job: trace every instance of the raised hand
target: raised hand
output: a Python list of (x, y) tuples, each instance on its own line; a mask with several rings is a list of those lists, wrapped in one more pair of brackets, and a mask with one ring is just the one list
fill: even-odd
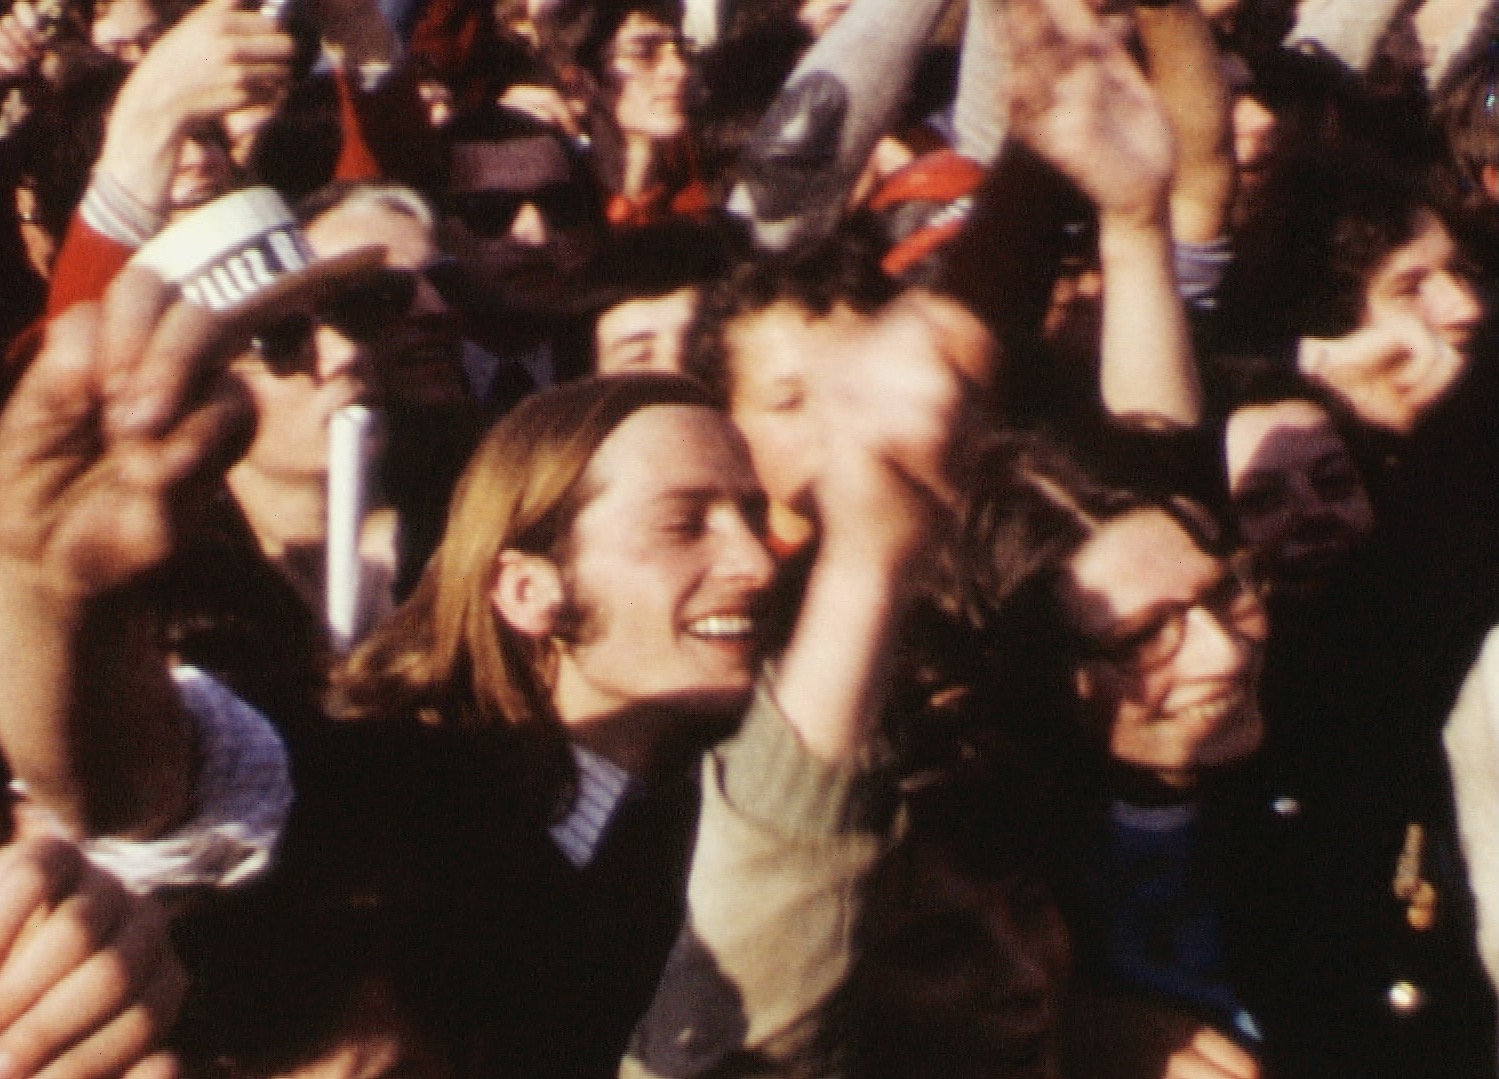
[(1372, 325), (1335, 339), (1306, 338), (1301, 342), (1297, 365), (1303, 375), (1328, 387), (1345, 401), (1363, 423), (1399, 434), (1410, 434), (1459, 382), (1469, 366), (1464, 354), (1436, 333), (1418, 316), (1392, 313)]
[(989, 382), (992, 342), (984, 327), (962, 306), (920, 290), (911, 291), (816, 358), (807, 375), (807, 403), (823, 442), (814, 493), (824, 545), (853, 542), (879, 563), (902, 562), (919, 548), (944, 506), (953, 504), (955, 453), (960, 449), (972, 388)]
[[(70, 835), (156, 835), (180, 821), (193, 804), (194, 738), (132, 584), (172, 552), (180, 524), (201, 507), (250, 438), (253, 414), (247, 391), (227, 371), (226, 357), (247, 339), (251, 328), (298, 305), (324, 299), (292, 278), (271, 286), (225, 319), (182, 301), (147, 269), (127, 265), (100, 306), (80, 305), (53, 323), (43, 349), (14, 391), (0, 421), (0, 647), (25, 658), (7, 681), (7, 706), (0, 714), (0, 752), (38, 805), (51, 811)], [(323, 293), (378, 265), (382, 251), (366, 249), (320, 265), (313, 289)]]
[(1105, 24), (1085, 0), (1010, 0), (1008, 23), (1014, 58), (1011, 107), (1014, 132), (1080, 188), (1098, 207), (1100, 213), (1152, 217), (1163, 214), (1172, 174), (1174, 149), (1171, 129), (1155, 95), (1114, 29)]
[(141, 206), (164, 216), (171, 208), (171, 190), (184, 141), (211, 126), (221, 126), (230, 113), (280, 102), (289, 85), (295, 46), (292, 38), (264, 16), (240, 9), (236, 0), (207, 0), (151, 47), (121, 88), (107, 126), (104, 145), (95, 168), (96, 175), (106, 174)]
[(953, 503), (973, 411), (974, 388), (989, 380), (993, 346), (987, 331), (962, 306), (916, 291), (901, 298), (811, 363), (806, 378), (807, 407), (822, 437), (813, 488), (821, 531), (817, 559), (803, 602), (794, 637), (779, 666), (774, 692), (783, 712), (810, 752), (828, 761), (847, 760), (864, 745), (881, 710), (891, 668), (890, 650), (909, 592), (909, 570)]
[(52, 1079), (101, 1079), (128, 1075), (132, 1079), (172, 1079), (178, 1072), (171, 1055), (153, 1051), (174, 1022), (186, 988), (186, 977), (171, 949), (164, 915), (153, 901), (127, 894), (115, 878), (88, 864), (76, 847), (56, 840), (18, 842), (0, 853), (0, 1075), (13, 1079), (37, 1075)]
[(295, 45), (291, 37), (264, 16), (243, 9), (237, 0), (206, 0), (150, 48), (127, 83), (129, 102), (158, 110), (162, 118), (183, 123), (215, 119), (235, 109), (273, 99), (282, 92), (289, 81)]
[(0, 21), (0, 83), (22, 79), (33, 71), (41, 56), (45, 42), (37, 28), (38, 18), (34, 5), (28, 0), (18, 0)]
[(8, 493), (0, 520), (0, 576), (45, 593), (53, 602), (72, 604), (98, 597), (130, 581), (169, 553), (174, 525), (192, 497), (242, 450), (251, 427), (251, 408), (242, 387), (221, 372), (194, 369), (192, 349), (205, 345), (217, 325), (204, 313), (183, 305), (161, 318), (173, 292), (146, 271), (130, 269), (112, 289), (104, 310), (83, 305), (53, 323), (43, 349), (0, 416), (0, 482)]

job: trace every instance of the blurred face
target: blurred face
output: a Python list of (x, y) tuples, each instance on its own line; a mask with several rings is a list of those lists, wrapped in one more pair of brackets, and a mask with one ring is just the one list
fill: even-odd
[(1180, 525), (1161, 510), (1145, 509), (1109, 521), (1073, 556), (1060, 583), (1058, 597), (1065, 620), (1081, 642), (1082, 659), (1075, 671), (1075, 687), (1086, 716), (1115, 760), (1151, 774), (1172, 787), (1191, 788), (1206, 769), (1239, 761), (1258, 749), (1264, 732), (1256, 691), (1268, 619), (1256, 593), (1244, 587), (1228, 565), (1203, 551)]
[(762, 540), (764, 499), (739, 436), (717, 411), (696, 406), (656, 406), (637, 411), (607, 437), (588, 467), (587, 481), (598, 491), (577, 517), (571, 535), (571, 558), (564, 572), (572, 605), (581, 613), (581, 628), (560, 648), (552, 700), (564, 722), (579, 723), (651, 701), (720, 712), (740, 709), (756, 675), (758, 610), (774, 569)]
[(826, 317), (818, 318), (792, 303), (782, 302), (734, 321), (725, 333), (731, 371), (730, 415), (749, 445), (755, 471), (771, 501), (770, 529), (779, 544), (792, 549), (806, 542), (812, 533), (811, 494), (820, 452), (818, 433), (806, 401), (806, 369), (811, 357), (836, 342), (862, 321), (862, 317), (846, 306), (835, 307)]
[(610, 72), (618, 89), (613, 108), (616, 122), (624, 135), (657, 140), (667, 140), (679, 137), (686, 129), (686, 94), (689, 71), (679, 30), (641, 12), (633, 12), (621, 24), (608, 51)]
[[(1044, 885), (1021, 872), (987, 879), (964, 870), (949, 853), (931, 841), (919, 841), (878, 877), (865, 920), (866, 948), (858, 984), (871, 997), (868, 1021), (919, 1062), (907, 1071), (903, 1061), (889, 1061), (884, 1074), (915, 1074), (931, 1067), (936, 1058), (956, 1076), (1055, 1076), (1052, 1043), (1058, 1005), (1071, 969), (1071, 955), (1066, 928)], [(893, 1050), (875, 1036), (882, 1053)]]
[(1373, 271), (1366, 286), (1362, 319), (1354, 331), (1336, 339), (1303, 338), (1298, 364), (1303, 372), (1339, 393), (1363, 423), (1403, 435), (1413, 433), (1457, 387), (1471, 366), (1474, 345), (1486, 312), (1465, 273), (1461, 256), (1448, 231), (1432, 213), (1420, 212), (1414, 239), (1396, 249)]
[(188, 136), (182, 143), (169, 191), (171, 213), (176, 214), (196, 208), (230, 191), (236, 185), (237, 171), (222, 132), (206, 124), (201, 130)]
[(1353, 459), (1324, 409), (1306, 400), (1288, 400), (1266, 405), (1248, 406), (1236, 410), (1227, 422), (1225, 450), (1231, 499), (1241, 536), (1257, 553), (1276, 590), (1291, 595), (1305, 595), (1320, 589), (1373, 529), (1375, 515)]
[[(1417, 317), (1429, 330), (1466, 360), (1471, 358), (1471, 347), (1484, 315), (1483, 307), (1462, 264), (1461, 254), (1447, 229), (1433, 213), (1421, 211), (1414, 238), (1391, 253), (1373, 274), (1366, 289), (1364, 326), (1376, 326), (1402, 315)], [(1430, 379), (1439, 380), (1444, 376), (1434, 371)]]
[(322, 484), (328, 469), (328, 430), (333, 414), (341, 407), (371, 399), (370, 361), (368, 351), (359, 346), (327, 354), (308, 346), (306, 367), (293, 373), (277, 373), (254, 348), (235, 361), (232, 368), (248, 386), (257, 408), (257, 429), (249, 451), (236, 468), (248, 468), (281, 484)]
[(681, 349), (684, 336), (697, 308), (698, 290), (689, 286), (663, 296), (627, 301), (609, 309), (599, 316), (595, 329), (596, 369), (598, 374), (605, 375), (637, 370), (652, 370), (675, 373), (681, 373)]
[(394, 207), (376, 202), (345, 202), (311, 221), (304, 230), (311, 249), (320, 258), (334, 257), (375, 243), (386, 247), (385, 266), (412, 273), (417, 286), (406, 311), (370, 312), (371, 316), (382, 315), (379, 333), (366, 342), (325, 323), (316, 328), (315, 347), (326, 363), (343, 354), (366, 349), (384, 394), (404, 402), (425, 405), (453, 403), (467, 397), (461, 362), (461, 341), (455, 320), (446, 303), (423, 273), (440, 256), (430, 230), (414, 217)]

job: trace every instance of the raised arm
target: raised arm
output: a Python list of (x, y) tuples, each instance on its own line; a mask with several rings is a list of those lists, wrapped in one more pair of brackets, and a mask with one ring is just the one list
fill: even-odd
[(729, 196), (729, 211), (749, 222), (758, 246), (778, 251), (828, 234), (837, 225), (849, 197), (879, 139), (887, 132), (905, 96), (930, 33), (945, 7), (945, 0), (860, 0), (818, 41), (797, 66), (747, 142), (739, 164), (740, 183)]
[(218, 124), (226, 114), (246, 106), (272, 100), (286, 88), (295, 44), (270, 20), (241, 8), (237, 0), (208, 0), (152, 46), (121, 89), (107, 127), (104, 146), (95, 168), (95, 189), (104, 177), (112, 186), (111, 194), (128, 198), (137, 208), (162, 218), (170, 211), (172, 182), (184, 141), (208, 125)]
[(920, 291), (909, 293), (819, 361), (809, 380), (809, 402), (823, 441), (815, 491), (820, 529), (819, 550), (791, 644), (782, 659), (772, 688), (784, 714), (810, 752), (829, 762), (851, 762), (865, 745), (883, 705), (891, 644), (906, 598), (910, 567), (928, 540), (950, 494), (949, 456), (965, 399), (965, 387), (988, 381), (991, 339), (970, 313), (957, 305)]
[(1140, 418), (1170, 426), (1193, 427), (1202, 419), (1201, 389), (1184, 309), (1176, 288), (1169, 222), (1168, 195), (1174, 162), (1172, 132), (1158, 100), (1117, 36), (1103, 25), (1084, 0), (1012, 0), (1009, 22), (1015, 57), (1012, 105), (1013, 131), (1068, 178), (1097, 206), (1099, 225), (1099, 253), (1104, 285), (1099, 387), (1105, 409), (1118, 418)]
[(1207, 245), (1225, 238), (1235, 185), (1230, 96), (1211, 28), (1195, 0), (1170, 0), (1166, 3), (1136, 4), (1135, 24), (1145, 56), (1149, 78), (1174, 133), (1177, 151), (1169, 201), (1172, 235), (1178, 244)]
[(217, 482), (248, 439), (252, 416), (245, 389), (223, 371), (219, 342), (234, 327), (182, 302), (147, 270), (128, 266), (99, 308), (85, 304), (54, 323), (44, 348), (0, 416), (0, 482), (8, 494), (0, 508), (0, 638), (28, 662), (12, 665), (6, 709), (0, 715), (0, 750), (34, 802), (50, 810), (72, 836), (156, 836), (182, 821), (194, 804), (197, 742), (161, 656), (152, 654), (150, 625), (136, 584), (170, 552), (177, 529)]
[(826, 1006), (843, 983), (852, 961), (850, 933), (865, 882), (887, 842), (893, 792), (870, 767), (868, 748), (890, 674), (890, 649), (904, 603), (909, 570), (942, 516), (968, 385), (987, 376), (990, 338), (973, 317), (949, 302), (917, 294), (904, 298), (834, 354), (824, 357), (809, 378), (808, 401), (826, 435), (817, 490), (823, 538), (791, 644), (758, 696), (739, 733), (711, 754), (704, 770), (704, 805), (689, 886), (689, 921), (670, 959), (654, 1004), (640, 1025), (620, 1074), (627, 1076), (781, 1075), (819, 1059)]

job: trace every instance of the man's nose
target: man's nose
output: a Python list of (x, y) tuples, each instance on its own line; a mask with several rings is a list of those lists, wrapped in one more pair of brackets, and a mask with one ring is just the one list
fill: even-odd
[(738, 581), (754, 589), (762, 589), (769, 586), (775, 574), (775, 562), (756, 531), (741, 511), (734, 510), (725, 514), (726, 519), (721, 526), (722, 542), (717, 563), (719, 573), (724, 577)]
[(1444, 272), (1431, 282), (1428, 309), (1432, 320), (1440, 330), (1472, 330), (1483, 317), (1482, 305), (1474, 289), (1464, 278), (1450, 272)]
[(372, 363), (367, 346), (326, 325), (318, 325), (315, 337), (316, 359), (316, 372), (319, 380), (326, 381), (339, 377), (368, 380)]
[(1187, 614), (1186, 639), (1180, 659), (1187, 665), (1186, 673), (1193, 677), (1207, 679), (1231, 679), (1240, 675), (1248, 665), (1255, 643), (1225, 615), (1202, 607), (1192, 607)]
[(674, 44), (663, 47), (659, 60), (655, 66), (655, 73), (658, 78), (680, 80), (685, 79), (689, 71), (685, 58), (680, 47)]
[(536, 204), (528, 202), (521, 206), (511, 226), (509, 236), (514, 242), (527, 246), (537, 247), (544, 246), (551, 238), (551, 230), (544, 215)]

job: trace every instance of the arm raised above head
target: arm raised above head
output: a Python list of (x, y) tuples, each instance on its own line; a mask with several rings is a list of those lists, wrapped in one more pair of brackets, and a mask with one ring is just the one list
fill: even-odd
[[(0, 750), (32, 801), (53, 813), (67, 832), (80, 839), (107, 834), (141, 838), (159, 835), (187, 818), (193, 809), (199, 751), (196, 732), (155, 644), (154, 613), (141, 582), (173, 551), (177, 536), (242, 451), (254, 425), (246, 389), (226, 372), (223, 357), (245, 334), (245, 322), (268, 312), (248, 309), (227, 320), (185, 303), (149, 271), (132, 265), (118, 279), (101, 306), (80, 305), (53, 323), (43, 348), (0, 414), (0, 482), (8, 494), (0, 508), (0, 636), (23, 661), (12, 666), (6, 705), (0, 713)], [(262, 303), (288, 303), (286, 290)]]
[(872, 766), (870, 747), (891, 675), (891, 649), (908, 597), (908, 576), (951, 504), (968, 420), (970, 390), (988, 379), (991, 339), (977, 320), (956, 304), (925, 293), (909, 293), (883, 310), (808, 372), (808, 402), (824, 435), (815, 489), (823, 535), (791, 644), (760, 688), (739, 733), (709, 754), (704, 769), (704, 805), (689, 887), (689, 923), (677, 943), (651, 1009), (638, 1028), (620, 1075), (629, 1077), (734, 1074), (788, 1075), (820, 1052), (825, 1009), (848, 975), (853, 958), (851, 933), (867, 880), (889, 839), (895, 790)]
[(768, 250), (781, 250), (828, 235), (838, 224), (850, 195), (881, 137), (887, 134), (915, 74), (921, 52), (945, 6), (945, 0), (859, 0), (801, 60), (747, 142), (737, 167), (741, 181), (730, 195), (729, 211), (749, 222), (757, 245)]
[(1100, 267), (1103, 275), (1103, 327), (1100, 348), (1100, 393), (1105, 409), (1113, 416), (1145, 418), (1171, 426), (1192, 427), (1202, 420), (1202, 393), (1185, 312), (1175, 281), (1168, 199), (1176, 156), (1172, 129), (1156, 95), (1114, 31), (1102, 23), (1084, 0), (1013, 0), (1009, 22), (1016, 56), (1011, 115), (1016, 135), (1067, 178), (1095, 205), (1098, 214)]

